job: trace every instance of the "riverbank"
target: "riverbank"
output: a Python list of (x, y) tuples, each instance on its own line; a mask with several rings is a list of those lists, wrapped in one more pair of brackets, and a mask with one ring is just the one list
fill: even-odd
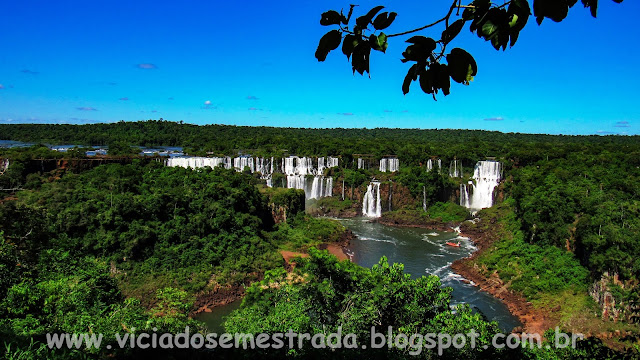
[(405, 211), (400, 213), (384, 213), (382, 217), (375, 220), (382, 225), (409, 228), (422, 228), (443, 231), (460, 230), (460, 235), (470, 239), (477, 249), (470, 256), (453, 262), (451, 268), (455, 273), (472, 282), (482, 290), (501, 300), (512, 314), (519, 319), (523, 326), (515, 328), (511, 331), (543, 334), (548, 329), (553, 328), (558, 324), (558, 319), (553, 318), (549, 313), (536, 308), (525, 297), (509, 288), (510, 284), (503, 282), (495, 271), (488, 276), (485, 275), (486, 271), (477, 264), (476, 259), (484, 254), (498, 238), (496, 232), (478, 226), (483, 221), (488, 221), (497, 226), (496, 219), (487, 219), (477, 218), (472, 221), (452, 222), (454, 221), (445, 222), (430, 218), (412, 211)]
[(198, 314), (205, 312), (211, 312), (213, 308), (227, 305), (243, 298), (245, 294), (245, 284), (236, 284), (231, 286), (220, 286), (206, 293), (197, 296), (194, 306), (195, 310), (190, 313), (190, 317), (193, 317)]
[(493, 272), (489, 277), (485, 276), (483, 269), (477, 264), (476, 259), (486, 252), (497, 238), (495, 234), (490, 231), (483, 230), (476, 226), (479, 222), (493, 220), (485, 220), (478, 218), (477, 222), (465, 221), (459, 227), (461, 236), (467, 237), (473, 242), (477, 249), (468, 257), (454, 261), (451, 266), (453, 271), (466, 279), (471, 281), (482, 290), (501, 300), (507, 307), (511, 313), (519, 319), (523, 323), (523, 328), (516, 328), (511, 331), (516, 332), (521, 332), (542, 334), (547, 330), (553, 328), (557, 325), (558, 321), (542, 310), (534, 308), (533, 304), (520, 294), (508, 288), (511, 283), (504, 283), (497, 273)]

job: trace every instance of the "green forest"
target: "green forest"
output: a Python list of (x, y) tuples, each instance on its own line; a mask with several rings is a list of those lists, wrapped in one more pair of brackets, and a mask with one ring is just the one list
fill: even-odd
[[(545, 313), (557, 308), (559, 327), (592, 333), (621, 331), (628, 335), (604, 342), (593, 335), (574, 349), (450, 349), (441, 357), (454, 359), (495, 358), (568, 359), (638, 357), (640, 285), (640, 140), (635, 136), (556, 136), (459, 130), (377, 129), (288, 129), (218, 125), (199, 126), (161, 120), (83, 125), (0, 125), (0, 138), (35, 143), (114, 147), (113, 162), (87, 168), (69, 166), (43, 171), (44, 160), (85, 159), (84, 151), (54, 152), (43, 146), (0, 149), (0, 160), (10, 160), (0, 179), (0, 215), (0, 339), (6, 359), (139, 357), (143, 350), (131, 349), (108, 353), (95, 349), (51, 351), (43, 343), (47, 332), (114, 332), (157, 328), (159, 332), (177, 332), (188, 326), (194, 331), (206, 331), (203, 325), (190, 317), (197, 297), (217, 287), (238, 285), (247, 289), (243, 305), (224, 322), (226, 331), (247, 333), (312, 332), (350, 331), (365, 339), (371, 326), (392, 326), (406, 333), (479, 331), (484, 345), (499, 328), (466, 305), (451, 309), (451, 294), (434, 275), (412, 279), (399, 264), (389, 264), (385, 258), (371, 270), (316, 249), (322, 244), (339, 242), (346, 229), (337, 221), (305, 214), (305, 207), (340, 210), (361, 208), (358, 198), (373, 177), (394, 186), (401, 205), (383, 213), (382, 219), (416, 225), (461, 223), (473, 217), (459, 203), (459, 186), (470, 180), (476, 162), (492, 158), (503, 163), (503, 180), (496, 192), (496, 205), (477, 214), (481, 221), (470, 226), (496, 237), (490, 248), (473, 261), (486, 277), (494, 275)], [(161, 160), (133, 155), (130, 146), (182, 146), (189, 155), (339, 156), (340, 167), (325, 170), (335, 184), (345, 185), (345, 200), (334, 190), (334, 196), (305, 204), (303, 191), (268, 187), (254, 174), (219, 168), (188, 169), (164, 167)], [(433, 351), (412, 355), (409, 348), (376, 351), (358, 349), (290, 351), (212, 353), (216, 356), (319, 357), (439, 358)], [(381, 173), (376, 169), (358, 169), (354, 161), (359, 153), (378, 159), (386, 155), (398, 156), (401, 168), (395, 173)], [(279, 252), (284, 250), (309, 254), (289, 270)], [(590, 294), (598, 283), (616, 302), (601, 305)], [(448, 177), (449, 162), (461, 160), (463, 178)], [(442, 159), (443, 171), (427, 171), (428, 160)], [(285, 209), (286, 221), (274, 220), (275, 209)], [(176, 351), (157, 355), (181, 358), (187, 351)], [(194, 351), (189, 356), (204, 358), (213, 354)]]

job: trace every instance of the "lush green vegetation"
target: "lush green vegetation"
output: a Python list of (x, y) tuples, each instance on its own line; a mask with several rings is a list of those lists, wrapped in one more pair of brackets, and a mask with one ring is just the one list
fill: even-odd
[(553, 296), (569, 290), (582, 294), (586, 293), (589, 283), (589, 273), (571, 253), (556, 247), (528, 243), (524, 239), (524, 235), (520, 228), (519, 220), (515, 217), (513, 200), (509, 200), (490, 209), (483, 210), (482, 219), (497, 219), (497, 224), (485, 221), (475, 225), (484, 228), (491, 228), (495, 230), (499, 240), (493, 244), (493, 247), (479, 258), (478, 263), (485, 266), (488, 275), (496, 271), (504, 282), (511, 282), (511, 287), (525, 295), (527, 299), (536, 300), (543, 296)]
[(437, 226), (441, 224), (454, 223), (459, 223), (470, 217), (468, 210), (462, 206), (449, 202), (445, 203), (441, 202), (437, 202), (427, 208), (426, 212), (421, 209), (402, 209), (384, 213), (380, 219), (381, 222), (388, 224), (407, 225), (430, 226)]
[(275, 243), (279, 244), (285, 249), (295, 251), (306, 251), (312, 247), (316, 247), (325, 242), (339, 242), (344, 233), (345, 229), (338, 221), (325, 219), (314, 218), (303, 213), (299, 213), (296, 217), (290, 219), (285, 223), (281, 223), (276, 226), (277, 230), (271, 234)]
[[(486, 322), (480, 314), (472, 312), (467, 305), (460, 305), (451, 311), (451, 288), (442, 288), (439, 279), (433, 276), (412, 279), (409, 274), (405, 274), (401, 264), (389, 264), (385, 258), (371, 269), (364, 269), (348, 261), (339, 262), (326, 252), (311, 250), (309, 259), (301, 259), (302, 267), (296, 267), (296, 276), (292, 277), (282, 269), (268, 272), (263, 281), (249, 288), (241, 309), (233, 313), (225, 322), (226, 331), (254, 334), (264, 333), (268, 334), (285, 333), (291, 329), (297, 333), (322, 334), (326, 336), (331, 333), (354, 334), (353, 341), (342, 340), (339, 348), (333, 348), (338, 344), (327, 337), (325, 348), (311, 349), (311, 340), (307, 339), (304, 347), (290, 350), (287, 345), (281, 350), (259, 351), (259, 356), (306, 358), (384, 358), (399, 359), (408, 358), (431, 359), (435, 358), (458, 359), (574, 359), (594, 357), (605, 359), (622, 356), (607, 349), (600, 341), (594, 340), (579, 341), (576, 349), (558, 349), (553, 346), (553, 336), (549, 333), (544, 349), (497, 349), (491, 345), (491, 337), (499, 331), (496, 322)], [(392, 340), (399, 334), (426, 334), (430, 333), (467, 334), (473, 330), (480, 334), (476, 340), (477, 347), (473, 350), (468, 343), (463, 348), (447, 348), (440, 357), (436, 349), (418, 348), (419, 341), (414, 342), (413, 346), (392, 345), (381, 349), (361, 349), (360, 344), (371, 344), (371, 329), (373, 325), (376, 332), (387, 334), (388, 326), (392, 326)], [(236, 356), (255, 357), (256, 353), (240, 351)], [(355, 348), (348, 344), (358, 344)], [(319, 339), (316, 344), (325, 342)]]
[(461, 206), (454, 203), (446, 202), (448, 203), (438, 202), (429, 207), (427, 210), (427, 216), (432, 219), (436, 219), (442, 222), (461, 222), (468, 218), (469, 216), (468, 210)]
[(546, 158), (566, 155), (586, 148), (608, 150), (614, 153), (638, 147), (638, 136), (565, 136), (541, 135), (465, 130), (371, 129), (310, 129), (232, 126), (228, 125), (207, 125), (201, 126), (156, 120), (141, 122), (120, 122), (108, 124), (71, 125), (67, 124), (0, 124), (0, 138), (31, 142), (70, 143), (101, 146), (117, 141), (124, 141), (131, 145), (150, 146), (182, 146), (193, 154), (205, 155), (209, 152), (221, 155), (235, 155), (240, 151), (249, 152), (256, 156), (280, 156), (286, 153), (302, 156), (342, 156), (344, 164), (350, 164), (354, 154), (370, 154), (378, 158), (389, 153), (397, 155), (402, 165), (423, 165), (432, 157), (442, 157), (444, 166), (448, 166), (448, 161), (457, 158), (466, 167), (472, 167), (475, 162), (488, 156), (500, 156), (518, 163), (528, 163)]
[[(580, 137), (492, 133), (483, 131), (387, 129), (274, 129), (214, 125), (201, 127), (160, 121), (87, 125), (0, 125), (2, 136), (19, 140), (94, 144), (123, 142), (138, 145), (188, 145), (191, 153), (274, 155), (341, 155), (340, 167), (327, 171), (337, 185), (344, 180), (346, 201), (334, 197), (320, 200), (312, 206), (345, 211), (359, 206), (356, 200), (372, 177), (407, 189), (393, 193), (412, 197), (400, 208), (384, 214), (382, 220), (401, 223), (461, 222), (469, 214), (454, 202), (459, 184), (469, 180), (475, 162), (492, 156), (503, 163), (505, 180), (499, 191), (503, 204), (479, 213), (484, 220), (477, 225), (500, 230), (500, 241), (476, 261), (489, 274), (496, 272), (504, 282), (543, 309), (551, 310), (563, 302), (562, 317), (572, 320), (571, 305), (593, 318), (598, 306), (587, 296), (587, 289), (606, 273), (620, 280), (609, 288), (628, 320), (638, 314), (640, 267), (639, 225), (640, 143), (636, 137)], [(172, 304), (190, 304), (197, 293), (221, 284), (241, 283), (258, 278), (263, 271), (283, 265), (277, 250), (306, 251), (324, 241), (337, 241), (343, 229), (338, 223), (304, 216), (304, 194), (292, 189), (266, 189), (255, 176), (224, 169), (169, 169), (152, 161), (129, 159), (130, 164), (114, 164), (75, 174), (58, 169), (55, 173), (42, 174), (43, 163), (33, 159), (59, 159), (65, 156), (42, 147), (2, 150), (0, 158), (9, 158), (12, 164), (0, 180), (3, 189), (26, 189), (0, 202), (0, 231), (4, 231), (0, 267), (4, 338), (25, 348), (32, 334), (43, 334), (46, 329), (74, 329), (74, 316), (44, 305), (42, 298), (52, 298), (79, 316), (113, 318), (107, 311), (130, 309), (137, 319), (147, 319), (165, 311), (150, 311), (162, 302), (163, 294), (171, 294)], [(267, 305), (277, 288), (261, 288), (243, 311), (253, 311), (267, 319), (291, 320), (290, 314), (300, 326), (316, 327), (319, 320), (299, 312), (320, 298), (309, 296), (310, 289), (335, 295), (335, 304), (351, 304), (365, 313), (365, 303), (346, 285), (334, 290), (317, 272), (328, 260), (313, 260), (298, 274), (304, 281), (283, 285), (293, 304), (277, 304), (283, 313), (273, 313)], [(354, 154), (398, 155), (402, 167), (397, 174), (355, 169)], [(374, 285), (361, 284), (370, 274), (343, 267), (335, 276), (350, 278), (365, 289)], [(166, 319), (157, 319), (173, 324), (185, 324), (187, 311), (179, 307)], [(448, 178), (448, 161), (461, 160), (464, 177)], [(437, 158), (443, 159), (443, 171), (426, 171), (426, 161)], [(275, 225), (271, 216), (284, 208), (288, 222)], [(61, 299), (63, 293), (86, 296), (98, 302), (85, 300)], [(51, 259), (69, 259), (63, 268), (56, 268)], [(95, 291), (87, 295), (79, 284), (89, 282)], [(427, 203), (427, 212), (421, 209), (423, 195)], [(322, 310), (337, 315), (336, 307)]]
[[(141, 331), (156, 328), (164, 332), (184, 331), (185, 325), (197, 330), (201, 327), (187, 317), (197, 294), (215, 286), (248, 282), (258, 279), (265, 270), (281, 266), (284, 262), (278, 252), (280, 248), (306, 249), (309, 245), (338, 240), (345, 229), (336, 222), (308, 217), (303, 214), (304, 195), (300, 204), (300, 191), (283, 189), (271, 195), (271, 200), (286, 209), (292, 217), (291, 222), (275, 227), (267, 197), (261, 194), (252, 176), (223, 168), (191, 170), (165, 167), (155, 161), (145, 164), (136, 159), (131, 165), (114, 164), (101, 166), (78, 174), (68, 172), (59, 179), (29, 175), (39, 178), (38, 185), (17, 193), (17, 199), (0, 203), (0, 270), (0, 339), (18, 352), (36, 340), (33, 351), (40, 351), (39, 343), (47, 332), (63, 333), (104, 332), (105, 344), (115, 341), (113, 334), (135, 328)], [(60, 356), (66, 357), (74, 354), (66, 352)]]

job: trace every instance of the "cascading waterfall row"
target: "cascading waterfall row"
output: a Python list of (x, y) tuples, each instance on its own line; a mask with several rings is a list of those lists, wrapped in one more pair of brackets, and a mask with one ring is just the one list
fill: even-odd
[(357, 160), (357, 168), (360, 169), (368, 170), (370, 168), (370, 164), (369, 161), (370, 160), (359, 158)]
[[(325, 169), (339, 166), (339, 159), (335, 157), (318, 157), (317, 166), (313, 167), (313, 158), (292, 156), (282, 159), (282, 166), (277, 166), (275, 157), (267, 158), (254, 158), (246, 155), (234, 158), (228, 157), (176, 157), (167, 159), (165, 165), (173, 167), (179, 166), (186, 168), (214, 167), (222, 166), (228, 169), (233, 167), (238, 171), (243, 171), (246, 167), (253, 173), (261, 173), (261, 179), (266, 180), (267, 186), (272, 187), (272, 176), (276, 169), (280, 169), (287, 179), (287, 188), (294, 188), (304, 190), (307, 199), (315, 199), (332, 196), (333, 184), (333, 178), (324, 176)], [(307, 176), (313, 176), (313, 179), (307, 179)]]
[(208, 167), (214, 168), (218, 166), (222, 166), (228, 169), (232, 167), (233, 163), (233, 159), (229, 157), (171, 157), (166, 160), (165, 165), (171, 167), (195, 168)]
[[(378, 168), (380, 172), (397, 172), (399, 168), (399, 160), (394, 157), (383, 157), (378, 163)], [(360, 169), (368, 170), (375, 167), (375, 160), (368, 158), (357, 158), (357, 168)]]
[[(287, 177), (287, 188), (294, 188), (304, 190), (306, 199), (317, 199), (332, 196), (333, 192), (333, 178), (323, 176), (325, 168), (337, 167), (339, 163), (338, 158), (332, 157), (319, 157), (317, 160), (317, 167), (313, 167), (313, 162), (312, 158), (291, 156), (283, 159), (282, 171)], [(308, 176), (314, 176), (310, 184)]]
[(380, 192), (380, 182), (376, 181), (372, 181), (368, 186), (365, 194), (363, 198), (363, 202), (362, 211), (363, 216), (373, 218), (378, 218), (382, 216), (382, 210)]
[(380, 160), (379, 168), (380, 172), (394, 172), (398, 171), (399, 165), (399, 160), (396, 158), (384, 158)]
[(502, 166), (500, 162), (494, 161), (478, 161), (474, 170), (473, 181), (469, 181), (469, 184), (460, 184), (460, 205), (470, 210), (474, 213), (481, 209), (491, 207), (494, 200), (494, 190), (500, 183), (502, 176)]

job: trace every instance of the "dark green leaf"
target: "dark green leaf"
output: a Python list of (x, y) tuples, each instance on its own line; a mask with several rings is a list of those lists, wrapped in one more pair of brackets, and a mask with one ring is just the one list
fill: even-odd
[(430, 69), (428, 70), (423, 70), (420, 74), (419, 81), (421, 88), (425, 93), (429, 94), (433, 94), (434, 92), (434, 75), (433, 71)]
[(375, 29), (379, 30), (383, 30), (390, 26), (393, 22), (395, 19), (397, 15), (397, 13), (393, 12), (387, 13), (389, 12), (385, 12), (378, 15), (373, 22), (373, 25)]
[(436, 49), (437, 45), (435, 40), (431, 38), (429, 38), (422, 36), (414, 36), (409, 39), (405, 42), (410, 43), (420, 46), (425, 47), (426, 51), (431, 52)]
[(444, 30), (442, 34), (442, 41), (446, 44), (453, 40), (460, 32), (465, 24), (465, 20), (460, 19), (458, 20), (457, 20)]
[(369, 42), (370, 41), (360, 41), (354, 49), (352, 56), (352, 69), (355, 74), (356, 71), (362, 75), (366, 72), (369, 73), (369, 60), (371, 48)]
[(320, 62), (325, 61), (327, 56), (329, 52), (337, 48), (340, 44), (342, 37), (342, 33), (337, 30), (332, 30), (327, 33), (320, 39), (318, 47), (316, 51), (315, 56)]
[(582, 2), (585, 8), (590, 8), (591, 14), (595, 19), (597, 16), (597, 14), (598, 0), (582, 0)]
[(560, 22), (565, 19), (568, 14), (569, 7), (574, 5), (576, 1), (572, 0), (535, 0), (533, 4), (533, 8), (534, 14), (539, 25), (540, 25), (545, 17), (550, 19), (556, 22)]
[(435, 76), (435, 84), (436, 88), (442, 89), (443, 94), (446, 96), (450, 94), (450, 76), (448, 66), (443, 64), (434, 64)]
[(430, 52), (427, 52), (425, 48), (418, 45), (409, 45), (406, 49), (402, 54), (404, 58), (404, 62), (409, 61), (426, 61), (430, 54)]
[(452, 79), (457, 82), (468, 85), (469, 83), (477, 73), (477, 65), (474, 58), (469, 53), (464, 50), (459, 48), (454, 48), (446, 57), (448, 64), (448, 70)]
[(387, 35), (382, 32), (377, 36), (373, 34), (371, 35), (369, 40), (371, 44), (372, 49), (375, 50), (385, 53), (388, 46), (387, 39)]
[(421, 36), (415, 36), (405, 41), (414, 45), (408, 46), (403, 54), (404, 58), (403, 62), (410, 61), (426, 61), (431, 55), (431, 54), (435, 49), (437, 45), (435, 40)]
[(497, 36), (498, 30), (498, 26), (492, 22), (488, 21), (483, 24), (481, 31), (482, 30), (483, 37), (488, 40), (490, 40), (494, 37)]
[(361, 27), (363, 28), (367, 28), (368, 26), (372, 21), (378, 12), (384, 8), (384, 6), (377, 6), (372, 9), (365, 15), (361, 16), (356, 19), (356, 24)]
[(418, 66), (419, 65), (416, 64), (412, 65), (407, 74), (405, 77), (402, 88), (403, 92), (404, 96), (405, 95), (409, 92), (410, 88), (411, 82), (417, 80)]
[(514, 0), (509, 6), (507, 11), (509, 16), (509, 26), (510, 46), (514, 46), (518, 39), (520, 31), (525, 27), (531, 14), (531, 10), (529, 4), (526, 0)]
[(342, 51), (347, 57), (349, 59), (354, 50), (354, 49), (358, 43), (358, 38), (353, 35), (349, 34), (347, 35), (346, 35), (343, 41)]
[(322, 14), (321, 17), (320, 24), (324, 26), (335, 25), (336, 25), (340, 24), (344, 16), (337, 12), (338, 11), (331, 10)]
[(373, 8), (365, 15), (365, 16), (370, 19), (370, 21), (375, 17), (378, 12), (384, 8), (384, 6), (377, 6)]

